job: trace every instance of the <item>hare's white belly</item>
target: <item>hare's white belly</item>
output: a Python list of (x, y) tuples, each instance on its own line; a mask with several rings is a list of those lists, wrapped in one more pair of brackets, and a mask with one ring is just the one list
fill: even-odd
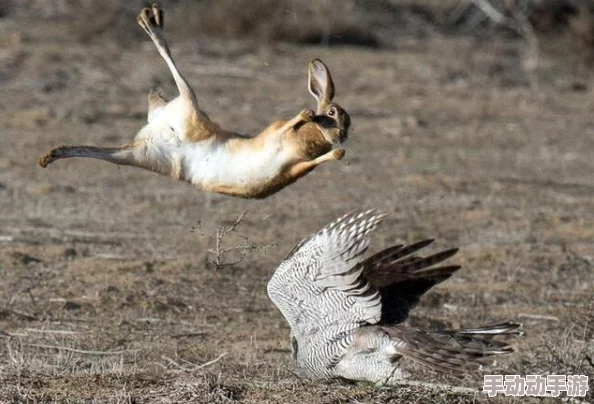
[(213, 139), (179, 146), (177, 153), (182, 165), (183, 174), (186, 180), (197, 185), (209, 185), (234, 186), (243, 187), (268, 182), (280, 174), (287, 161), (290, 157), (284, 152), (273, 146), (262, 149), (253, 149), (243, 148), (232, 153), (226, 143)]

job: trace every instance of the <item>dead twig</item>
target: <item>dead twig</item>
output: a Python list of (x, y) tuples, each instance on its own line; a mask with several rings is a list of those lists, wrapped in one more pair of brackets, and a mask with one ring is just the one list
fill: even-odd
[(517, 30), (513, 20), (507, 17), (496, 9), (488, 0), (471, 0), (472, 3), (477, 7), (489, 18), (493, 21), (498, 24), (507, 26), (513, 29), (513, 30)]
[(194, 368), (194, 370), (202, 369), (203, 368), (211, 365), (217, 362), (222, 358), (228, 354), (228, 352), (224, 352), (224, 353), (220, 355), (214, 359), (203, 364), (199, 365)]
[(190, 332), (175, 334), (171, 335), (171, 338), (177, 339), (180, 338), (188, 338), (201, 337), (205, 336), (209, 334), (208, 332), (201, 331), (197, 331), (195, 332)]
[(161, 356), (161, 357), (170, 364), (182, 371), (189, 372), (191, 371), (191, 369), (184, 367), (170, 358), (164, 355)]
[(179, 358), (185, 362), (193, 367), (186, 367), (176, 362), (172, 359), (168, 357), (163, 355), (162, 358), (175, 367), (180, 370), (186, 372), (193, 372), (202, 369), (215, 363), (228, 354), (228, 352), (225, 352), (220, 355), (212, 360), (211, 360), (200, 365), (193, 364), (193, 363), (188, 361), (181, 358)]
[[(77, 332), (69, 330), (61, 330), (41, 329), (29, 328), (25, 328), (25, 332), (40, 333), (56, 334), (65, 335), (77, 335), (82, 333), (78, 332)], [(82, 332), (85, 333), (91, 333), (89, 332)]]
[(36, 279), (31, 282), (26, 286), (16, 291), (10, 299), (8, 303), (8, 307), (11, 307), (15, 302), (18, 297), (23, 293), (27, 293), (29, 296), (32, 302), (35, 306), (37, 306), (37, 302), (31, 291), (31, 290), (36, 288), (39, 285), (41, 276), (40, 274), (36, 274)]
[(555, 316), (526, 313), (519, 313), (518, 316), (519, 318), (523, 318), (539, 320), (543, 320), (559, 322), (560, 320), (559, 318)]
[(525, 69), (529, 72), (531, 72), (538, 68), (539, 58), (539, 43), (532, 24), (526, 14), (527, 7), (524, 0), (518, 0), (509, 3), (508, 7), (511, 17), (506, 15), (494, 7), (489, 0), (470, 0), (485, 16), (495, 23), (506, 27), (515, 32), (527, 42), (528, 46), (528, 50), (523, 64)]
[(5, 308), (7, 309), (0, 309), (0, 314), (4, 314), (6, 313), (14, 315), (24, 320), (31, 321), (35, 321), (39, 319), (35, 316), (31, 314), (25, 312), (10, 308)]
[(23, 344), (23, 346), (33, 347), (42, 349), (46, 349), (61, 350), (80, 354), (93, 355), (120, 355), (124, 354), (135, 353), (141, 351), (142, 349), (121, 350), (115, 351), (107, 351), (87, 350), (83, 350), (69, 347), (38, 344), (30, 343), (32, 344)]
[[(484, 27), (486, 22), (491, 22), (496, 25), (504, 27), (514, 32), (526, 42), (527, 46), (522, 62), (522, 67), (526, 72), (531, 73), (535, 71), (539, 65), (539, 42), (532, 23), (529, 18), (530, 6), (530, 0), (512, 0), (506, 1), (498, 0), (463, 0), (452, 12), (448, 18), (448, 23), (453, 25), (462, 22), (463, 26), (463, 31), (468, 32), (473, 31), (482, 26)], [(531, 85), (535, 86), (538, 84), (534, 75), (530, 74), (528, 75)]]
[(245, 211), (240, 213), (236, 220), (229, 226), (218, 226), (216, 231), (215, 246), (214, 250), (210, 249), (207, 251), (215, 255), (215, 259), (213, 263), (218, 270), (224, 266), (224, 257), (227, 252), (239, 249), (243, 249), (240, 257), (234, 262), (225, 264), (230, 265), (235, 265), (242, 261), (247, 253), (246, 248), (249, 247), (246, 237), (237, 235), (244, 240), (245, 244), (240, 246), (222, 247), (223, 239), (230, 233), (234, 232), (236, 228), (241, 222), (248, 211)]
[(415, 381), (399, 381), (394, 384), (400, 386), (421, 387), (427, 389), (445, 391), (456, 394), (476, 395), (480, 393), (479, 389), (468, 387), (464, 387), (454, 386), (443, 384)]
[[(250, 243), (248, 237), (237, 233), (236, 230), (241, 223), (248, 211), (244, 211), (228, 226), (219, 225), (216, 230), (215, 243), (214, 249), (208, 249), (207, 252), (214, 255), (214, 259), (207, 259), (207, 262), (215, 266), (216, 270), (226, 267), (235, 266), (242, 262), (248, 254), (250, 250), (261, 249), (266, 249), (271, 247), (275, 244), (260, 246), (254, 245)], [(227, 245), (223, 241), (231, 234), (241, 240), (239, 244)], [(234, 251), (238, 251), (238, 255), (235, 259), (231, 260), (228, 258), (228, 254)]]

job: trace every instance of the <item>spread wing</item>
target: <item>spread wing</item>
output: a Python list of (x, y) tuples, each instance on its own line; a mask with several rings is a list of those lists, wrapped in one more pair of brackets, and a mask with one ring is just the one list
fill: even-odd
[(381, 320), (381, 299), (379, 293), (361, 276), (363, 269), (360, 263), (369, 243), (368, 235), (380, 223), (384, 216), (373, 211), (348, 214), (331, 223), (315, 234), (299, 243), (276, 270), (267, 287), (270, 298), (283, 314), (290, 326), (293, 336), (298, 340), (305, 338), (330, 338), (335, 341), (341, 340), (341, 335), (346, 336), (354, 329), (364, 324), (375, 324)]
[(407, 245), (396, 245), (383, 250), (367, 259), (362, 263), (364, 276), (374, 288), (378, 290), (381, 296), (382, 308), (381, 324), (398, 324), (406, 319), (411, 309), (415, 307), (422, 295), (435, 285), (447, 279), (461, 267), (457, 265), (435, 266), (457, 253), (458, 249), (449, 249), (425, 257), (418, 255), (418, 251), (431, 244), (435, 240), (430, 239)]

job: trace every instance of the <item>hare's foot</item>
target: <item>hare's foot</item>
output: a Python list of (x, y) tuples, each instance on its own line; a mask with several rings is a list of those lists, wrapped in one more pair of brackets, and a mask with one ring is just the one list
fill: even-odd
[(164, 13), (157, 3), (153, 3), (151, 7), (152, 12), (156, 26), (160, 27), (162, 30), (164, 27)]
[(301, 122), (309, 122), (313, 121), (315, 114), (313, 110), (309, 109), (304, 109), (299, 113), (298, 117)]
[(131, 165), (145, 168), (156, 171), (148, 166), (145, 161), (138, 159), (138, 156), (144, 156), (145, 150), (137, 150), (142, 146), (132, 145), (124, 145), (117, 147), (78, 146), (60, 146), (53, 149), (38, 160), (38, 164), (42, 167), (46, 167), (53, 162), (59, 159), (76, 157), (102, 159), (118, 165)]
[(139, 13), (137, 17), (137, 21), (140, 26), (151, 36), (153, 36), (156, 29), (162, 30), (164, 25), (164, 16), (163, 12), (156, 3), (149, 7), (144, 7)]
[(278, 130), (280, 132), (284, 132), (293, 129), (298, 125), (312, 121), (315, 115), (314, 111), (310, 109), (304, 109), (298, 114), (293, 118), (285, 122)]
[(49, 152), (40, 158), (39, 158), (38, 162), (39, 166), (45, 168), (54, 161), (59, 158), (57, 149), (54, 149)]
[(337, 148), (335, 149), (334, 149), (328, 153), (333, 160), (340, 160), (344, 157), (345, 153), (345, 149), (341, 148)]
[(50, 164), (57, 160), (62, 158), (71, 157), (70, 154), (73, 150), (79, 149), (82, 147), (74, 146), (60, 146), (51, 150), (43, 156), (39, 158), (38, 163), (42, 168), (46, 168)]
[(316, 164), (320, 164), (328, 161), (337, 160), (341, 160), (344, 156), (346, 151), (342, 148), (336, 148), (321, 156), (320, 156), (313, 160)]
[(329, 152), (312, 160), (308, 161), (304, 161), (294, 164), (289, 170), (289, 175), (293, 178), (298, 178), (306, 174), (321, 164), (329, 161), (338, 160), (342, 159), (345, 153), (345, 150), (341, 148), (337, 148), (332, 150)]

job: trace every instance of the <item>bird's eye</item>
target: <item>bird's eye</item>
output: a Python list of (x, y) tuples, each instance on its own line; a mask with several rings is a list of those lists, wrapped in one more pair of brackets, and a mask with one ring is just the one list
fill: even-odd
[(328, 111), (328, 115), (330, 116), (334, 116), (336, 114), (336, 110), (334, 107), (332, 108)]

